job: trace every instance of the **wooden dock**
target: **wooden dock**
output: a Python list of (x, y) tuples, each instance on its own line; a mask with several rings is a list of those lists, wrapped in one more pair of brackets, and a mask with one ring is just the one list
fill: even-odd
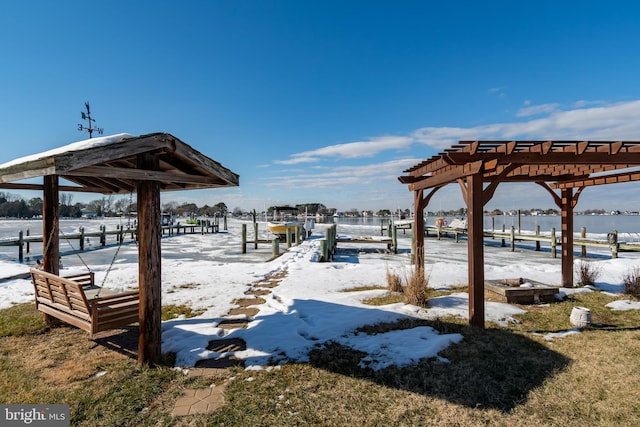
[[(85, 251), (85, 243), (91, 238), (97, 238), (100, 246), (106, 246), (108, 237), (115, 236), (115, 243), (118, 244), (124, 243), (127, 238), (133, 241), (137, 241), (137, 227), (129, 228), (118, 225), (115, 230), (107, 230), (105, 226), (100, 226), (99, 231), (91, 232), (86, 232), (84, 227), (80, 227), (79, 232), (70, 234), (62, 233), (59, 236), (60, 241), (66, 240), (74, 250)], [(178, 224), (162, 226), (161, 228), (162, 236), (171, 236), (181, 234), (203, 234), (216, 233), (220, 231), (219, 225), (219, 221), (201, 221), (200, 224)], [(25, 254), (31, 254), (31, 243), (43, 244), (43, 235), (30, 236), (30, 229), (25, 231), (18, 231), (18, 238), (0, 239), (0, 246), (15, 246), (18, 250), (18, 261), (23, 263)], [(72, 245), (71, 241), (77, 241), (77, 246)]]
[[(561, 243), (560, 236), (553, 227), (549, 234), (541, 234), (538, 227), (534, 234), (528, 234), (516, 233), (513, 225), (509, 231), (491, 231), (485, 230), (483, 233), (485, 239), (500, 240), (502, 247), (506, 247), (506, 242), (509, 241), (511, 250), (515, 252), (515, 246), (517, 242), (527, 241), (534, 242), (536, 251), (540, 251), (542, 244), (548, 245), (554, 258), (557, 256), (557, 250)], [(630, 244), (623, 242), (619, 242), (617, 238), (617, 233), (609, 233), (609, 240), (586, 239), (586, 230), (583, 228), (580, 233), (581, 237), (574, 237), (574, 247), (581, 247), (581, 257), (587, 257), (587, 247), (608, 248), (612, 254), (612, 258), (617, 258), (618, 252), (623, 251), (640, 251), (640, 245)], [(429, 226), (425, 228), (425, 237), (433, 236), (439, 239), (443, 237), (453, 237), (457, 242), (462, 238), (467, 238), (467, 231), (464, 229), (459, 229), (447, 227), (441, 227)]]

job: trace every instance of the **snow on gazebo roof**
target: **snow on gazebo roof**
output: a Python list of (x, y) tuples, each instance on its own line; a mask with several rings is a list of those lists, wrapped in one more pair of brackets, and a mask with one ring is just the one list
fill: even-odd
[[(57, 175), (77, 185), (64, 187), (63, 191), (93, 192), (107, 194), (127, 194), (135, 190), (137, 181), (148, 180), (160, 182), (161, 190), (165, 191), (234, 186), (239, 185), (239, 176), (212, 159), (194, 149), (171, 134), (157, 133), (138, 136), (124, 133), (81, 141), (40, 153), (23, 157), (0, 165), (0, 188), (27, 189), (41, 189), (42, 185), (14, 183), (21, 180), (49, 175)], [(160, 161), (157, 170), (147, 170), (138, 168), (137, 163), (138, 156), (146, 153), (155, 154)]]

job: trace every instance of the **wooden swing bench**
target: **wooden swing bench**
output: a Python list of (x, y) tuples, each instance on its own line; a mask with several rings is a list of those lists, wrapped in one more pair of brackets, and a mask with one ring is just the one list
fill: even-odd
[(30, 272), (35, 291), (36, 307), (39, 311), (89, 332), (91, 336), (99, 332), (116, 328), (138, 322), (139, 318), (139, 295), (138, 291), (119, 293), (94, 285), (94, 273), (92, 272), (66, 277), (62, 277), (36, 269), (31, 269)]

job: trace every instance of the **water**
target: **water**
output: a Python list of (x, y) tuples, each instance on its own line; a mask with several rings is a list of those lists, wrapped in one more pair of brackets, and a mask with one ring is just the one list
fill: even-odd
[[(619, 233), (640, 234), (640, 215), (575, 215), (574, 220), (574, 231), (579, 232), (582, 226), (586, 228), (588, 234), (606, 234), (616, 229)], [(534, 231), (538, 224), (542, 232), (549, 232), (554, 226), (559, 233), (561, 225), (561, 219), (559, 215), (553, 216), (540, 215), (536, 216), (520, 216), (521, 230)], [(499, 231), (504, 223), (506, 230), (513, 226), (518, 229), (518, 216), (484, 216), (484, 228), (490, 230), (493, 222), (495, 230)], [(341, 217), (334, 220), (337, 224), (363, 225), (380, 226), (382, 222), (388, 223), (389, 218), (370, 217), (358, 218), (347, 218)], [(437, 217), (426, 217), (426, 225), (435, 225)], [(449, 224), (455, 217), (446, 217)]]
[[(616, 229), (619, 233), (640, 234), (640, 216), (636, 215), (578, 215), (574, 217), (574, 231), (579, 232), (582, 227), (586, 228), (587, 233), (602, 234), (606, 234)], [(520, 216), (521, 229), (532, 231), (539, 225), (541, 230), (547, 232), (554, 228), (559, 232), (561, 224), (561, 216)], [(484, 229), (492, 229), (492, 220), (495, 224), (495, 230), (500, 230), (503, 224), (507, 230), (513, 225), (518, 230), (518, 216), (484, 216)]]

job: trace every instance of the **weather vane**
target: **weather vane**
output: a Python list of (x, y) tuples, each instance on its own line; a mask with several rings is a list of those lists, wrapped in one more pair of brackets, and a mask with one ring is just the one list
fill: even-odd
[(85, 131), (89, 133), (90, 140), (94, 131), (101, 135), (103, 132), (103, 128), (100, 128), (92, 126), (93, 121), (95, 124), (95, 119), (92, 119), (90, 113), (90, 107), (89, 102), (85, 102), (86, 112), (81, 112), (81, 116), (83, 120), (88, 120), (88, 126), (83, 126), (82, 124), (78, 124), (78, 131)]

